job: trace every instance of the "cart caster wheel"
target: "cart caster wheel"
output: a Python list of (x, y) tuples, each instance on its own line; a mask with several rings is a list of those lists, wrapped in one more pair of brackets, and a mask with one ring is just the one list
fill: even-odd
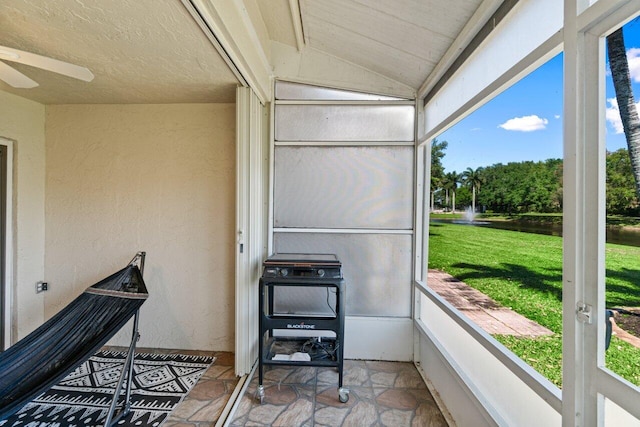
[(342, 403), (344, 403), (348, 402), (349, 398), (349, 390), (341, 388), (339, 390), (339, 401)]
[(263, 402), (264, 404), (264, 398), (265, 396), (264, 387), (259, 385), (257, 393), (257, 398), (262, 406)]

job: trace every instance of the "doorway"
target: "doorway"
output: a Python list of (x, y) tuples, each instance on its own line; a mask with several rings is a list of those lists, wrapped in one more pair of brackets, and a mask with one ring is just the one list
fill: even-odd
[(11, 263), (9, 257), (10, 252), (9, 250), (12, 239), (11, 227), (9, 227), (8, 222), (11, 217), (11, 204), (7, 202), (11, 198), (12, 156), (13, 142), (0, 137), (0, 351), (4, 351), (10, 344), (11, 336), (11, 290), (9, 286), (11, 282)]

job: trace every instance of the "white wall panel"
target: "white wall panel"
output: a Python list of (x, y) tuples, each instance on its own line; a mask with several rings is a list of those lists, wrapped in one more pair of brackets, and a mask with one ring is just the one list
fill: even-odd
[(604, 418), (605, 420), (604, 425), (614, 427), (622, 426), (629, 427), (640, 427), (640, 419), (633, 416), (633, 415), (626, 411), (609, 399), (605, 399), (605, 411)]
[(408, 362), (412, 361), (413, 329), (413, 320), (406, 318), (372, 317), (357, 317), (347, 316), (345, 320), (345, 351), (344, 355), (346, 359), (358, 359), (400, 361)]
[[(421, 334), (421, 359), (426, 378), (435, 385), (449, 411), (459, 425), (498, 425), (523, 427), (558, 426), (562, 424), (560, 411), (560, 391), (544, 378), (468, 320), (458, 321), (433, 300), (441, 298), (420, 294), (421, 309), (418, 324)], [(477, 339), (477, 335), (482, 335), (497, 348), (491, 350)], [(450, 375), (432, 370), (439, 364), (444, 364)], [(503, 359), (509, 359), (510, 364), (517, 364), (519, 373), (505, 364)], [(437, 354), (442, 360), (429, 360)], [(441, 305), (451, 307), (448, 303), (441, 301)]]

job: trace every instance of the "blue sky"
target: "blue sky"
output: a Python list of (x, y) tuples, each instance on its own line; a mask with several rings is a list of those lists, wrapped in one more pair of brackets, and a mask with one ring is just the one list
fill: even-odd
[[(536, 161), (562, 157), (562, 70), (563, 66), (562, 53), (555, 57), (442, 134), (437, 139), (449, 143), (443, 163), (446, 172), (462, 172), (468, 167), (474, 168), (496, 164), (531, 160)], [(633, 21), (625, 26), (624, 34), (636, 100), (640, 99), (640, 22)], [(606, 79), (607, 117), (607, 147), (610, 151), (627, 146), (619, 122), (613, 86), (608, 74)]]

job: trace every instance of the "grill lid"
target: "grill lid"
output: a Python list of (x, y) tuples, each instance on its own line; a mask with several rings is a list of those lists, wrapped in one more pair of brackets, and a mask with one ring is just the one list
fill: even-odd
[(313, 254), (291, 253), (276, 253), (265, 260), (263, 264), (265, 267), (270, 266), (308, 267), (325, 267), (329, 266), (338, 267), (342, 265), (335, 254)]

